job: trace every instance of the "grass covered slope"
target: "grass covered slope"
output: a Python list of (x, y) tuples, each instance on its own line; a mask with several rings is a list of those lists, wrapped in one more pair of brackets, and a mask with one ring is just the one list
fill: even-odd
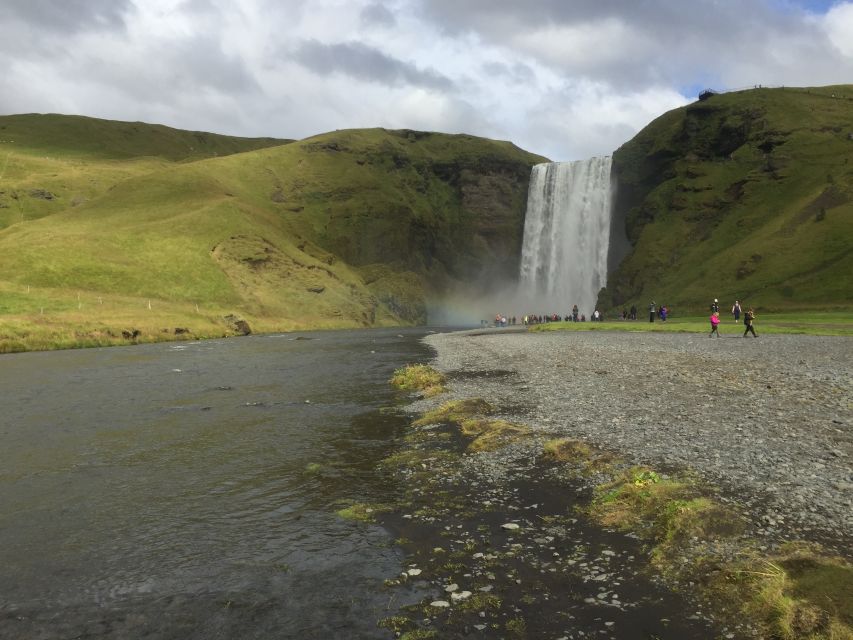
[(624, 226), (631, 246), (627, 255), (611, 276), (599, 302), (603, 308), (622, 308), (636, 302), (641, 310), (652, 299), (684, 313), (706, 310), (713, 297), (730, 306), (735, 299), (765, 309), (820, 309), (849, 308), (853, 299), (853, 85), (807, 89), (759, 89), (713, 96), (661, 116), (613, 154), (616, 182), (615, 217)]
[[(517, 268), (530, 166), (543, 160), (510, 144), (471, 137), (375, 129), (336, 132), (294, 143), (257, 149), (263, 142), (213, 137), (203, 160), (188, 153), (195, 134), (175, 131), (164, 148), (158, 140), (146, 144), (122, 123), (104, 122), (103, 137), (92, 141), (99, 121), (83, 120), (86, 142), (33, 130), (25, 137), (15, 115), (0, 132), (0, 327), (8, 342), (5, 351), (26, 348), (28, 341), (50, 346), (50, 335), (79, 335), (82, 341), (111, 342), (126, 326), (141, 330), (141, 339), (160, 339), (164, 329), (188, 328), (197, 335), (215, 335), (227, 329), (221, 317), (232, 314), (244, 317), (256, 331), (424, 322), (426, 299), (462, 282), (513, 274)], [(14, 137), (2, 138), (15, 125)], [(146, 134), (157, 138), (157, 127)]]

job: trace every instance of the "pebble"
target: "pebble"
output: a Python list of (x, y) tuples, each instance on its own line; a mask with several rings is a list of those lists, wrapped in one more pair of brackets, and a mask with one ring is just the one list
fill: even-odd
[[(848, 555), (853, 550), (850, 459), (853, 455), (853, 338), (838, 336), (769, 335), (762, 340), (743, 340), (726, 328), (721, 341), (702, 341), (692, 334), (637, 334), (625, 332), (455, 333), (433, 334), (424, 339), (437, 353), (434, 365), (443, 373), (509, 371), (501, 376), (457, 376), (449, 394), (424, 403), (479, 397), (502, 409), (502, 418), (526, 425), (545, 438), (574, 437), (619, 455), (631, 463), (661, 468), (689, 468), (720, 489), (722, 497), (757, 522), (766, 514), (774, 524), (765, 536), (777, 543), (789, 539), (815, 539)], [(535, 457), (542, 444), (524, 440), (490, 456), (468, 456), (494, 480), (507, 476), (519, 457)], [(511, 521), (501, 526), (508, 531), (521, 527)]]

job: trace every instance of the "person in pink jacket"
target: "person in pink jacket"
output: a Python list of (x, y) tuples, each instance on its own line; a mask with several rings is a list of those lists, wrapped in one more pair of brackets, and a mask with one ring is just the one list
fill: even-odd
[(708, 337), (712, 337), (716, 334), (719, 339), (720, 335), (718, 328), (720, 321), (719, 316), (719, 312), (715, 311), (710, 315), (711, 331)]

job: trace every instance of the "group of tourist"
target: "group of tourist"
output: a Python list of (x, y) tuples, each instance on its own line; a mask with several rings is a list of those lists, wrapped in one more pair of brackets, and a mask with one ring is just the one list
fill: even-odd
[[(655, 301), (651, 301), (649, 305), (649, 322), (654, 324), (656, 316), (663, 322), (666, 322), (669, 312), (669, 307), (665, 305), (657, 306)], [(632, 306), (632, 314), (635, 320), (636, 318), (636, 307)]]
[[(719, 327), (720, 322), (718, 298), (713, 301), (710, 306), (711, 313), (710, 318), (711, 329), (709, 337), (713, 337), (715, 335), (720, 338)], [(757, 338), (754, 327), (754, 323), (756, 316), (752, 307), (749, 307), (744, 314), (744, 322), (745, 328), (743, 337), (746, 337), (750, 333)], [(742, 311), (742, 307), (737, 299), (731, 309), (731, 312), (735, 323), (739, 322)]]
[[(587, 318), (585, 314), (580, 313), (576, 303), (570, 312), (563, 316), (556, 313), (546, 314), (527, 314), (522, 317), (521, 321), (524, 326), (554, 322), (586, 322)], [(754, 323), (756, 316), (752, 306), (744, 313), (740, 303), (737, 299), (733, 305), (731, 311), (735, 323), (739, 322), (742, 313), (745, 327), (743, 338), (750, 333), (757, 338), (754, 327)], [(667, 305), (657, 305), (655, 301), (651, 301), (649, 305), (649, 322), (654, 323), (656, 318), (665, 323), (670, 311)], [(710, 319), (711, 329), (709, 337), (715, 336), (720, 337), (719, 326), (721, 322), (719, 314), (719, 301), (715, 298), (710, 307), (711, 312)], [(504, 327), (517, 324), (517, 316), (508, 317), (498, 312), (495, 317), (493, 327)], [(621, 320), (637, 320), (637, 308), (635, 304), (629, 310), (622, 309)], [(604, 314), (596, 308), (590, 317), (590, 321), (604, 321)], [(487, 321), (483, 320), (481, 324), (486, 325)]]

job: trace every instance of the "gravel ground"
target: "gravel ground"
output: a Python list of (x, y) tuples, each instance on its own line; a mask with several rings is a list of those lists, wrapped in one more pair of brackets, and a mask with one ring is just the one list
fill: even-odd
[[(744, 339), (739, 334), (711, 340), (705, 334), (662, 334), (603, 332), (564, 332), (524, 333), (501, 329), (430, 335), (425, 341), (437, 350), (435, 366), (451, 378), (450, 397), (481, 397), (498, 406), (505, 417), (532, 427), (544, 437), (575, 437), (661, 470), (687, 467), (721, 488), (723, 498), (742, 508), (752, 520), (756, 531), (773, 543), (794, 538), (819, 541), (849, 558), (853, 549), (853, 430), (852, 338), (772, 335)], [(497, 475), (530, 452), (520, 446), (495, 456), (468, 456), (477, 473)], [(413, 410), (422, 410), (429, 402), (414, 405)]]

